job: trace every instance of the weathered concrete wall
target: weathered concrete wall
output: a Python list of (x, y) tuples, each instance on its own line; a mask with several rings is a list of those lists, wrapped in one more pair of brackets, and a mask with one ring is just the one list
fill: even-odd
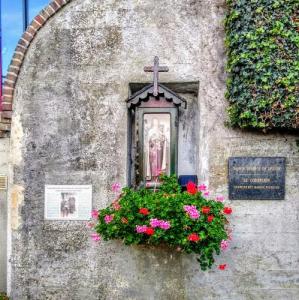
[[(7, 255), (7, 190), (0, 190), (0, 292), (6, 291), (6, 285)], [(0, 175), (7, 176), (8, 178), (8, 168), (9, 146), (9, 138), (0, 139)]]
[[(11, 150), (14, 180), (11, 192), (12, 255), (11, 294), (14, 299), (231, 299), (295, 299), (298, 292), (299, 239), (298, 216), (298, 150), (295, 146), (295, 135), (263, 135), (236, 131), (224, 127), (226, 102), (224, 98), (225, 84), (224, 66), (225, 62), (223, 19), (225, 11), (224, 0), (213, 1), (173, 0), (156, 1), (134, 0), (73, 0), (41, 29), (28, 52), (16, 87)], [(118, 242), (102, 242), (99, 246), (92, 243), (83, 222), (62, 222), (44, 221), (44, 184), (92, 184), (94, 207), (101, 208), (111, 201), (110, 184), (116, 180), (126, 184), (127, 122), (126, 100), (130, 82), (149, 82), (149, 74), (142, 73), (143, 67), (151, 62), (154, 55), (159, 55), (161, 64), (169, 66), (171, 72), (159, 75), (162, 82), (200, 81), (198, 98), (199, 116), (197, 135), (199, 146), (197, 167), (199, 178), (210, 184), (213, 191), (227, 193), (227, 157), (239, 155), (287, 156), (287, 192), (285, 201), (236, 201), (232, 203), (235, 213), (231, 220), (235, 230), (232, 249), (216, 261), (228, 263), (228, 271), (221, 272), (215, 268), (205, 273), (201, 272), (194, 257), (173, 253), (164, 249), (149, 249), (123, 246)]]

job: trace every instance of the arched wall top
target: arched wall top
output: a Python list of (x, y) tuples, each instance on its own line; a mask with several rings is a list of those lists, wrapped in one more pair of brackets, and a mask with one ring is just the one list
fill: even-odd
[(10, 132), (13, 100), (15, 88), (19, 73), (21, 68), (28, 49), (37, 33), (47, 22), (50, 18), (54, 16), (58, 11), (72, 0), (54, 0), (41, 11), (33, 20), (21, 37), (17, 45), (12, 58), (4, 83), (3, 88), (2, 106), (0, 109), (0, 137), (8, 137)]

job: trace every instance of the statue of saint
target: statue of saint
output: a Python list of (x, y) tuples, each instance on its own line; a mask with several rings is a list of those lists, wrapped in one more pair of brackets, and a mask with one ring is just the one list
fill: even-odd
[(158, 118), (153, 118), (151, 127), (148, 131), (147, 148), (147, 157), (148, 155), (147, 163), (147, 167), (146, 174), (148, 179), (153, 180), (157, 180), (157, 179), (161, 173), (166, 171), (166, 167), (167, 163), (166, 160), (166, 156), (167, 140), (164, 132), (164, 128), (160, 126)]

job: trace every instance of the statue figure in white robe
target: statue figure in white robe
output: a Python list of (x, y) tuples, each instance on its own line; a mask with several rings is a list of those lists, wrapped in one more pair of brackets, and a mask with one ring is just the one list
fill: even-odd
[(148, 132), (147, 145), (147, 169), (146, 171), (147, 179), (153, 180), (157, 180), (161, 173), (165, 173), (167, 166), (167, 139), (164, 132), (160, 129), (158, 118), (153, 118), (152, 125)]

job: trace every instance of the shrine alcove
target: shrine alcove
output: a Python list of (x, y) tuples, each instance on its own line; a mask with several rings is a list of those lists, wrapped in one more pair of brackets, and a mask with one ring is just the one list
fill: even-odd
[[(149, 187), (156, 186), (158, 174), (161, 173), (168, 175), (172, 174), (181, 175), (197, 175), (198, 138), (196, 136), (196, 129), (198, 125), (197, 104), (198, 82), (190, 82), (186, 83), (174, 83), (158, 84), (158, 92), (156, 96), (154, 94), (154, 84), (147, 84), (130, 83), (130, 89), (131, 95), (127, 101), (129, 110), (129, 129), (128, 143), (129, 185), (137, 186), (141, 184)], [(157, 137), (156, 141), (149, 136), (152, 135)]]

